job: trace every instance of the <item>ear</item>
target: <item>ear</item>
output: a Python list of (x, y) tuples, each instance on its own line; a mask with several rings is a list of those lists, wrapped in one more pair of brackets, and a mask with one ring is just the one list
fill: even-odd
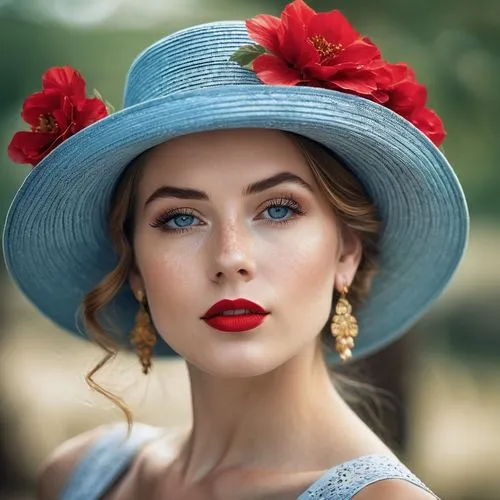
[(144, 283), (141, 275), (136, 265), (134, 264), (131, 269), (128, 277), (128, 281), (131, 289), (133, 293), (136, 298), (139, 291), (144, 291)]
[(360, 237), (356, 232), (348, 228), (343, 228), (341, 236), (341, 243), (335, 281), (335, 288), (339, 291), (341, 291), (345, 285), (350, 286), (353, 280), (362, 258), (362, 246)]

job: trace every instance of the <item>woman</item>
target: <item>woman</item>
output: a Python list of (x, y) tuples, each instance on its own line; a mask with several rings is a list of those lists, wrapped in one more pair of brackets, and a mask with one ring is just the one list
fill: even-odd
[(332, 385), (326, 362), (369, 355), (394, 340), (419, 318), (447, 284), (462, 255), (467, 236), (467, 211), (460, 185), (437, 146), (445, 139), (441, 120), (425, 106), (426, 92), (407, 65), (386, 63), (371, 40), (359, 36), (337, 10), (319, 15), (299, 0), (287, 5), (280, 19), (262, 15), (248, 21), (196, 26), (169, 36), (142, 52), (128, 74), (124, 110), (109, 116), (101, 100), (84, 98), (84, 80), (70, 68), (55, 68), (44, 76), (44, 90), (27, 99), (22, 114), (33, 130), (16, 134), (8, 149), (12, 159), (37, 165), (14, 199), (3, 236), (7, 266), (15, 281), (40, 310), (69, 331), (89, 336), (107, 351), (104, 360), (86, 377), (90, 385), (117, 403), (132, 420), (124, 403), (94, 381), (93, 374), (121, 348), (132, 342), (145, 374), (150, 370), (152, 355), (181, 355), (186, 361), (192, 390), (193, 426), (184, 436), (135, 423), (129, 437), (124, 425), (100, 428), (63, 443), (47, 460), (39, 478), (39, 498), (45, 499), (302, 499), (427, 499), (436, 498), (351, 411)]

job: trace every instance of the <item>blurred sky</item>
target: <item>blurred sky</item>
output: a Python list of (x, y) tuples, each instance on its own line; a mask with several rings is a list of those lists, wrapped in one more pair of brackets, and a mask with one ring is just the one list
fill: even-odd
[(56, 21), (71, 27), (87, 27), (105, 26), (110, 28), (129, 29), (141, 30), (168, 21), (175, 21), (192, 18), (194, 13), (199, 12), (208, 2), (198, 0), (56, 0), (0, 0), (0, 6), (28, 21), (43, 23), (47, 21)]

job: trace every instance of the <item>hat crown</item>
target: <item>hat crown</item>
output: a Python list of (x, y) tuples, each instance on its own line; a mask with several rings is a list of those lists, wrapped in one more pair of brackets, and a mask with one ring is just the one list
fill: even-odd
[(124, 99), (124, 107), (128, 107), (153, 99), (177, 93), (211, 87), (260, 83), (254, 72), (244, 69), (237, 63), (229, 60), (232, 54), (242, 46), (253, 42), (248, 35), (245, 23), (241, 21), (227, 21), (200, 25), (188, 28), (167, 36), (144, 50), (133, 63), (127, 76)]

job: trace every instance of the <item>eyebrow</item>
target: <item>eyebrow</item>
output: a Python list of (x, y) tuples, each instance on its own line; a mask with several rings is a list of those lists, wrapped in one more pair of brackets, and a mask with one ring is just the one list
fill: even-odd
[[(259, 193), (283, 183), (295, 183), (305, 188), (313, 193), (314, 191), (311, 185), (297, 175), (290, 172), (282, 172), (267, 178), (253, 183), (246, 187), (243, 192), (245, 196)], [(204, 191), (188, 188), (184, 188), (172, 186), (162, 186), (153, 192), (145, 202), (145, 206), (157, 199), (162, 198), (172, 198), (209, 201), (209, 196)]]

